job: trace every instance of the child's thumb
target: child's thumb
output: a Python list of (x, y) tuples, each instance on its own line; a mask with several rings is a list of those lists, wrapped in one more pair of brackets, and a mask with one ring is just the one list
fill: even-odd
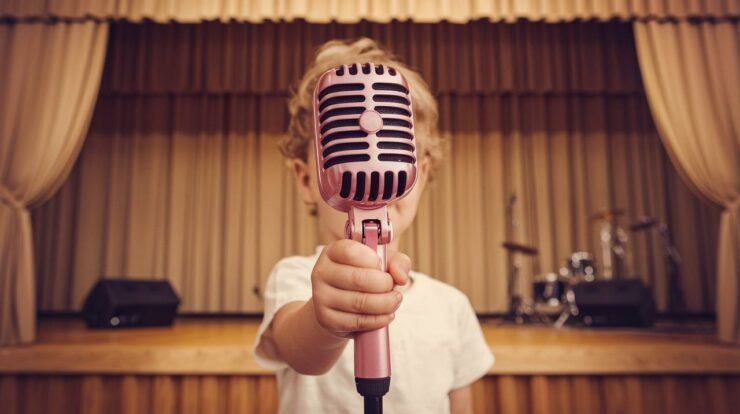
[(388, 272), (394, 280), (394, 283), (400, 285), (404, 285), (408, 282), (412, 264), (411, 259), (406, 255), (400, 252), (388, 251)]

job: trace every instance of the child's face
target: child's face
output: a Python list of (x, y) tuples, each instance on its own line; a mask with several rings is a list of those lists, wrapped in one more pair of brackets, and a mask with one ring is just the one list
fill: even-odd
[[(293, 171), (298, 189), (304, 202), (316, 205), (319, 223), (319, 230), (322, 243), (326, 244), (344, 238), (344, 230), (347, 214), (334, 209), (323, 200), (318, 189), (315, 153), (309, 149), (307, 163), (297, 158), (291, 161)], [(416, 184), (408, 195), (388, 206), (390, 218), (392, 223), (395, 238), (391, 244), (391, 248), (396, 249), (398, 242), (405, 231), (411, 224), (416, 214), (418, 204), (426, 182), (429, 162), (425, 159), (419, 159)], [(308, 147), (312, 148), (313, 142)]]

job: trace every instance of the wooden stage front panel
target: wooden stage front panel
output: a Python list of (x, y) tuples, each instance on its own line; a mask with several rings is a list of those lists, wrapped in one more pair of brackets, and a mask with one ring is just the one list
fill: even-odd
[[(256, 365), (249, 355), (257, 323), (253, 320), (181, 320), (172, 328), (107, 331), (88, 331), (77, 321), (46, 320), (41, 322), (38, 343), (28, 347), (0, 348), (0, 413), (164, 414), (173, 413), (274, 413), (277, 408), (277, 391), (273, 374)], [(609, 331), (553, 330), (546, 328), (498, 326), (494, 323), (484, 323), (484, 330), (498, 361), (487, 377), (474, 384), (475, 413), (735, 413), (740, 405), (740, 349), (715, 343), (707, 333), (675, 333), (619, 330)]]
[[(48, 414), (136, 414), (275, 413), (277, 409), (276, 383), (272, 375), (253, 376), (239, 375), (69, 375), (0, 375), (0, 413)], [(738, 412), (740, 405), (740, 375), (641, 375), (593, 376), (489, 375), (473, 385), (475, 413), (523, 413), (544, 414), (569, 413), (598, 414), (604, 413), (645, 414), (669, 413), (674, 414), (729, 414)]]

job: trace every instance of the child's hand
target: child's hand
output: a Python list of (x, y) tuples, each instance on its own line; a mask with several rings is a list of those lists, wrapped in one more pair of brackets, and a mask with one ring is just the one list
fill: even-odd
[(316, 316), (319, 324), (334, 335), (345, 337), (352, 332), (377, 329), (388, 325), (395, 317), (394, 313), (398, 308), (402, 300), (402, 294), (392, 289), (396, 284), (405, 285), (408, 281), (408, 274), (411, 268), (411, 261), (408, 256), (397, 252), (388, 252), (388, 273), (381, 271), (381, 261), (376, 252), (361, 243), (350, 240), (338, 240), (326, 246), (313, 269), (312, 276), (313, 301)]

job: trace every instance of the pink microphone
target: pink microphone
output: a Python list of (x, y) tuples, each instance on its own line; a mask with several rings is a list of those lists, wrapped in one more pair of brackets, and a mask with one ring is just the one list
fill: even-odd
[[(329, 70), (320, 77), (315, 88), (313, 101), (315, 132), (315, 146), (320, 194), (329, 205), (349, 214), (345, 229), (346, 237), (360, 242), (377, 251), (383, 263), (383, 269), (387, 272), (386, 247), (392, 239), (392, 229), (386, 205), (409, 193), (416, 180), (416, 150), (414, 137), (412, 104), (406, 79), (397, 71), (391, 67), (369, 63), (354, 63)], [(382, 412), (382, 397), (389, 390), (391, 370), (388, 331), (387, 327), (378, 330), (359, 332), (355, 334), (355, 377), (358, 392), (365, 397), (365, 412)]]

